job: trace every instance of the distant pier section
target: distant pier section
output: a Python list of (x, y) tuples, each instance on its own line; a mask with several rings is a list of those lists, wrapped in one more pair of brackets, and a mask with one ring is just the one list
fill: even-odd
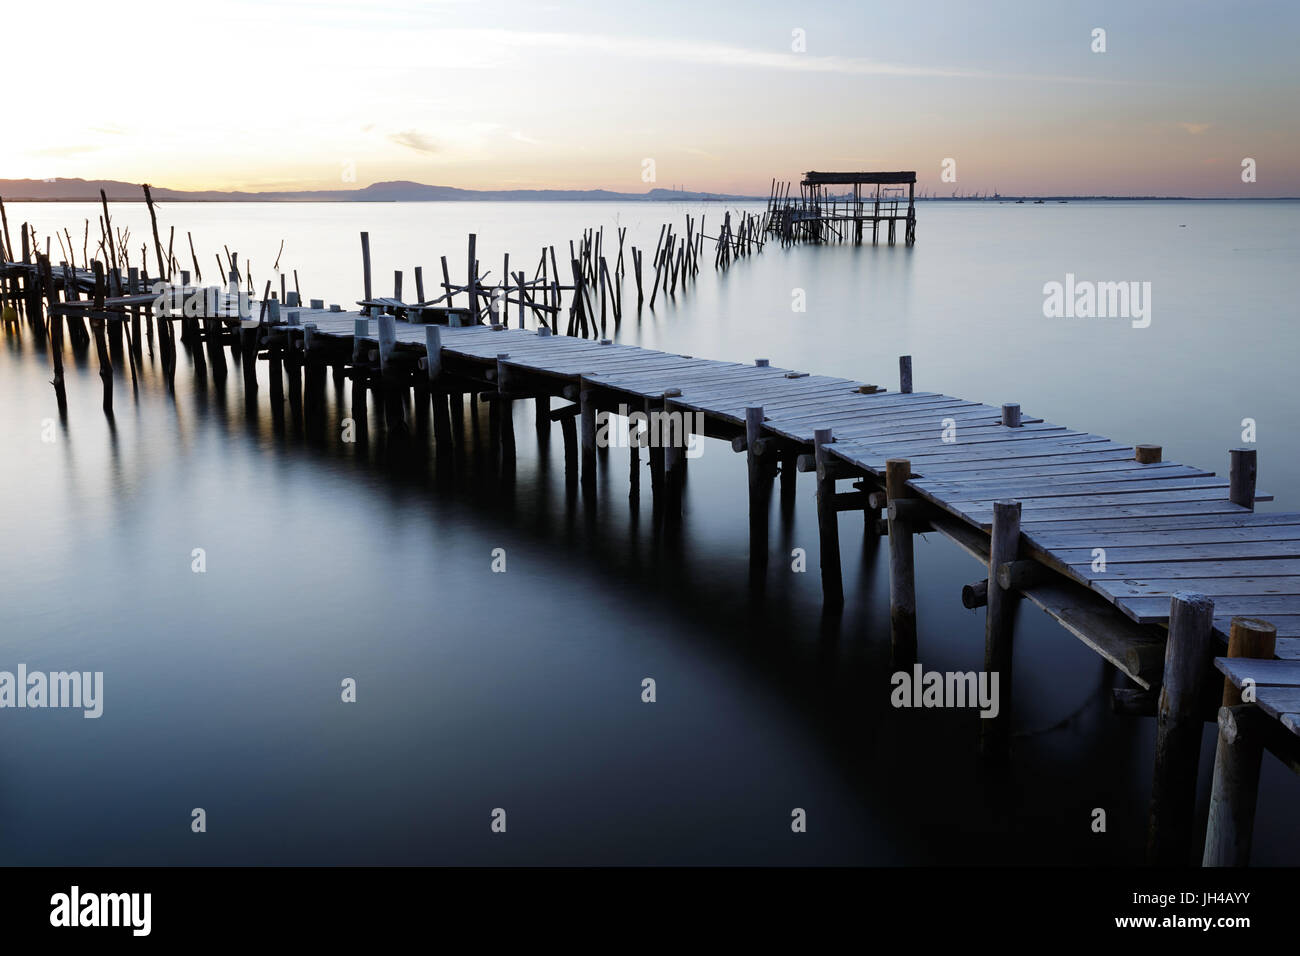
[(768, 231), (786, 242), (806, 241), (810, 242), (851, 241), (857, 246), (862, 243), (869, 225), (872, 245), (880, 242), (883, 223), (886, 242), (896, 244), (896, 223), (903, 222), (903, 239), (907, 246), (913, 246), (916, 236), (915, 193), (916, 171), (872, 172), (826, 172), (808, 171), (799, 185), (798, 196), (794, 195), (792, 183), (773, 180), (768, 205)]

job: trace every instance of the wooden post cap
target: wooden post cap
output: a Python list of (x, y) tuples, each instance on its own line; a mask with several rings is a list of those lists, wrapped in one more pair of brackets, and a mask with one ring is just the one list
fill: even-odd
[[(1243, 617), (1234, 617), (1231, 621), (1228, 646), (1228, 657), (1263, 659), (1272, 659), (1276, 652), (1276, 625), (1263, 619)], [(1241, 692), (1226, 677), (1222, 705), (1227, 708), (1243, 703)]]

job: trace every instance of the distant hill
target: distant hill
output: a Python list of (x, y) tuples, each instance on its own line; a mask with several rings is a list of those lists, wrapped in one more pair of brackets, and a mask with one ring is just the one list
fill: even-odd
[[(625, 193), (599, 189), (583, 190), (528, 189), (506, 190), (474, 190), (401, 181), (377, 183), (357, 189), (253, 192), (241, 191), (187, 191), (151, 186), (152, 195), (157, 200), (228, 202), (251, 201), (315, 202), (480, 201), (741, 201), (767, 198), (725, 194), (681, 191), (655, 188), (643, 193)], [(106, 180), (60, 179), (49, 180), (0, 180), (0, 198), (13, 201), (99, 201), (101, 188), (110, 201), (144, 201), (140, 184)]]

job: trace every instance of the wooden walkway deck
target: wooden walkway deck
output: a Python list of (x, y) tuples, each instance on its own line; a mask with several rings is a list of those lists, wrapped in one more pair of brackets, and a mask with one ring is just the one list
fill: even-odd
[[(1018, 429), (1002, 425), (1002, 409), (932, 392), (862, 392), (863, 383), (770, 366), (759, 367), (525, 331), (477, 327), (440, 329), (443, 354), (494, 367), (500, 353), (507, 367), (647, 400), (677, 389), (669, 404), (743, 429), (746, 406), (763, 406), (765, 432), (810, 447), (817, 428), (833, 428), (831, 454), (866, 475), (883, 480), (887, 459), (905, 457), (913, 464), (909, 489), (976, 533), (990, 531), (994, 501), (1013, 497), (1023, 502), (1022, 531), (1031, 557), (1068, 579), (1092, 590), (1138, 625), (1168, 620), (1170, 594), (1190, 589), (1216, 598), (1216, 630), (1226, 639), (1231, 616), (1262, 617), (1278, 625), (1279, 655), (1300, 661), (1300, 513), (1261, 514), (1229, 500), (1229, 482), (1206, 470), (1171, 462), (1139, 464), (1133, 447), (1025, 415)], [(314, 324), (321, 335), (351, 338), (359, 313), (302, 309), (299, 321)], [(396, 322), (398, 347), (424, 351), (425, 325)], [(1106, 571), (1092, 570), (1097, 547), (1106, 548)], [(941, 437), (947, 419), (957, 430), (950, 441)], [(373, 319), (367, 341), (377, 343)]]

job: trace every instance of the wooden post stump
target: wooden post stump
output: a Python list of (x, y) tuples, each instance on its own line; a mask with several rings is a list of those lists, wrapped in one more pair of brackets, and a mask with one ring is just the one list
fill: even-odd
[(1014, 620), (1018, 593), (998, 583), (998, 570), (1002, 565), (1016, 560), (1019, 551), (1021, 502), (1009, 500), (994, 501), (994, 512), (989, 555), (989, 572), (987, 582), (986, 636), (984, 669), (991, 684), (993, 674), (998, 675), (999, 696), (997, 714), (981, 720), (981, 749), (986, 755), (1004, 756), (1010, 747)]
[(596, 422), (597, 412), (594, 393), (591, 389), (583, 388), (579, 395), (581, 426), (581, 480), (584, 490), (594, 492), (596, 487), (596, 469), (597, 455), (596, 438), (597, 426)]
[(1183, 591), (1172, 596), (1162, 687), (1158, 706), (1156, 746), (1147, 843), (1147, 861), (1154, 865), (1187, 865), (1194, 839), (1193, 824), (1196, 785), (1203, 723), (1200, 701), (1209, 673), (1213, 645), (1212, 628), (1214, 602), (1207, 596)]
[(833, 611), (841, 609), (844, 603), (837, 513), (834, 500), (835, 490), (834, 464), (829, 458), (828, 446), (834, 441), (832, 428), (814, 429), (814, 451), (817, 477), (816, 488), (819, 537), (819, 551), (824, 607)]
[(770, 474), (761, 455), (762, 426), (764, 415), (763, 406), (746, 406), (745, 411), (749, 506), (750, 560), (751, 572), (758, 573), (766, 569), (768, 556), (770, 495), (771, 485)]
[(1253, 511), (1255, 502), (1257, 466), (1257, 454), (1254, 448), (1237, 448), (1230, 451), (1230, 488), (1229, 497), (1232, 502)]
[[(1251, 732), (1251, 723), (1262, 716), (1253, 705), (1243, 703), (1242, 692), (1225, 678), (1224, 695), (1218, 718), (1219, 728), (1204, 851), (1201, 863), (1208, 867), (1247, 866), (1250, 858), (1263, 750), (1259, 735)], [(1266, 621), (1247, 618), (1234, 618), (1231, 622), (1228, 657), (1272, 659), (1276, 652), (1276, 626)]]
[(896, 504), (907, 501), (911, 496), (905, 484), (911, 476), (910, 460), (905, 459), (887, 459), (886, 464), (886, 480), (887, 520), (890, 561), (890, 589), (891, 657), (895, 668), (908, 668), (915, 660), (917, 652), (917, 635), (913, 541), (911, 523)]

